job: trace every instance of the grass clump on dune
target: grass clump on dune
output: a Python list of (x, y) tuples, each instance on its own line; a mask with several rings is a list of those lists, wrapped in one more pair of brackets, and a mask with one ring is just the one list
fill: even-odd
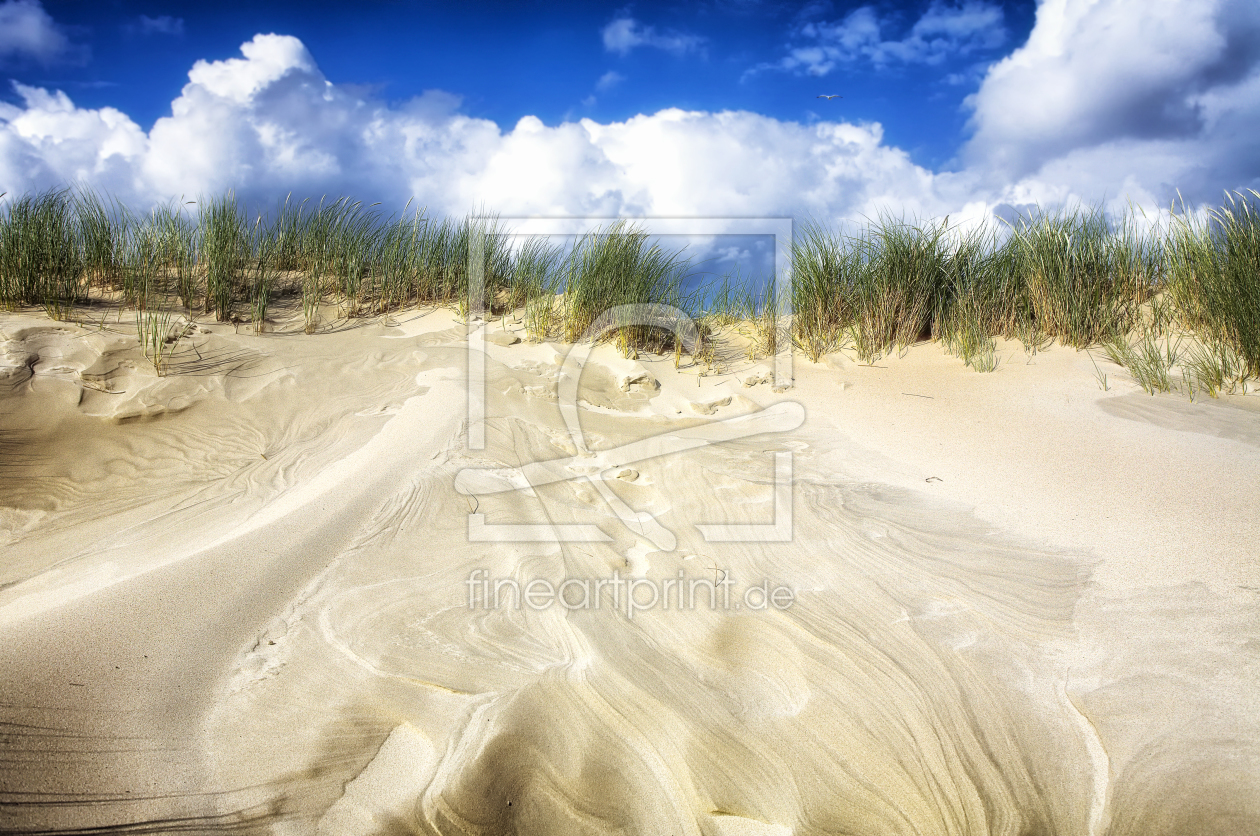
[(1133, 329), (1140, 306), (1155, 289), (1161, 269), (1159, 247), (1125, 227), (1113, 230), (1100, 210), (1086, 213), (1074, 212), (1050, 216), (1040, 215), (1015, 231), (1019, 254), (1018, 269), (1022, 275), (1031, 315), (1042, 333), (1076, 349), (1099, 344)]
[(1171, 371), (1181, 358), (1181, 344), (1179, 340), (1165, 339), (1162, 344), (1154, 331), (1148, 329), (1135, 341), (1131, 342), (1122, 335), (1117, 335), (1104, 345), (1105, 351), (1113, 361), (1129, 370), (1138, 384), (1149, 394), (1172, 391), (1176, 384)]
[(234, 302), (242, 296), (243, 284), (243, 271), (247, 249), (247, 234), (246, 217), (232, 192), (222, 196), (202, 200), (200, 207), (200, 248), (198, 252), (198, 262), (204, 274), (205, 311), (214, 312), (219, 321), (231, 319)]
[[(582, 237), (561, 264), (560, 269), (564, 297), (561, 312), (561, 328), (565, 341), (580, 340), (604, 313), (626, 306), (664, 305), (685, 311), (692, 300), (682, 291), (689, 264), (680, 254), (667, 252), (657, 244), (649, 244), (649, 233), (620, 220), (606, 230), (596, 230)], [(634, 314), (627, 313), (619, 317), (625, 321), (617, 328), (617, 339), (623, 348), (672, 349), (675, 341), (655, 326), (634, 321)]]
[(374, 208), (344, 198), (312, 205), (284, 200), (273, 213), (251, 215), (232, 192), (154, 207), (147, 215), (135, 215), (125, 206), (88, 189), (62, 190), (9, 198), (0, 207), (0, 306), (11, 309), (26, 305), (42, 305), (53, 317), (64, 318), (94, 290), (98, 302), (120, 292), (122, 304), (142, 309), (161, 304), (167, 297), (178, 298), (186, 313), (213, 313), (218, 321), (251, 322), (259, 330), (278, 294), (300, 294), (306, 332), (319, 329), (324, 302), (336, 302), (341, 317), (377, 315), (412, 304), (467, 302), (469, 245), (474, 234), (485, 237), (484, 273), (491, 299), (513, 282), (512, 258), (493, 221), (482, 219), (434, 220), (421, 211), (399, 218), (385, 218)]
[(90, 189), (79, 189), (75, 194), (74, 207), (77, 220), (82, 265), (87, 283), (105, 287), (116, 286), (120, 281), (120, 256), (119, 245), (125, 238), (128, 225), (131, 217), (125, 206), (112, 199), (106, 200)]
[(951, 252), (947, 270), (947, 281), (941, 300), (937, 334), (950, 352), (978, 371), (993, 371), (997, 366), (995, 335), (1006, 337), (1027, 335), (1027, 343), (1037, 344), (1037, 329), (1031, 323), (1018, 274), (1018, 249), (1015, 241), (997, 242), (995, 230), (980, 228), (962, 237)]
[(1260, 208), (1257, 204), (1260, 194), (1254, 191), (1230, 195), (1228, 205), (1211, 211), (1206, 218), (1199, 220), (1184, 212), (1177, 217), (1169, 247), (1169, 290), (1178, 314), (1187, 327), (1203, 335), (1206, 343), (1225, 365), (1232, 363), (1227, 354), (1240, 361), (1248, 377), (1260, 377)]
[(922, 229), (904, 221), (885, 218), (848, 237), (809, 221), (793, 254), (793, 281), (794, 341), (813, 360), (838, 346), (845, 338), (851, 339), (859, 357), (869, 362), (893, 348), (905, 347), (932, 335), (934, 323), (939, 320), (949, 261), (942, 240), (944, 225)]
[[(1021, 339), (1030, 357), (1052, 340), (1078, 348), (1101, 346), (1149, 392), (1179, 389), (1176, 369), (1192, 394), (1232, 392), (1260, 374), (1260, 193), (1230, 195), (1227, 204), (1205, 214), (1177, 214), (1170, 229), (1140, 235), (1130, 218), (1112, 222), (1100, 210), (1035, 213), (1006, 228), (983, 225), (964, 232), (945, 221), (914, 223), (885, 216), (844, 234), (811, 220), (799, 226), (791, 253), (792, 297), (780, 298), (774, 281), (763, 294), (731, 278), (689, 290), (690, 261), (625, 220), (583, 236), (568, 250), (538, 237), (513, 250), (494, 217), (430, 218), (423, 209), (386, 217), (376, 208), (345, 198), (313, 204), (283, 199), (270, 214), (249, 212), (233, 193), (158, 206), (142, 216), (85, 188), (6, 198), (0, 205), (0, 307), (42, 306), (52, 318), (69, 318), (75, 305), (121, 302), (139, 310), (138, 332), (159, 366), (180, 326), (157, 316), (177, 303), (189, 319), (201, 311), (262, 331), (280, 296), (299, 296), (303, 330), (316, 333), (332, 305), (337, 319), (383, 315), (416, 304), (456, 305), (463, 314), (479, 302), (492, 316), (520, 310), (530, 336), (579, 340), (610, 311), (624, 311), (609, 333), (628, 353), (638, 349), (682, 352), (669, 317), (635, 323), (626, 310), (680, 310), (701, 322), (701, 333), (736, 323), (749, 334), (749, 356), (773, 354), (788, 342), (813, 360), (848, 345), (866, 362), (919, 341), (935, 340), (978, 372), (997, 368), (996, 337)], [(482, 252), (483, 296), (470, 301), (469, 259), (472, 248)]]
[(541, 238), (530, 238), (518, 251), (513, 262), (511, 281), (503, 299), (503, 309), (508, 310), (524, 309), (524, 322), (527, 333), (531, 338), (538, 340), (544, 339), (552, 329), (556, 313), (556, 300), (560, 282), (559, 267), (562, 262), (563, 252), (560, 247), (550, 245)]
[(1021, 338), (1032, 353), (1050, 339), (1078, 348), (1100, 344), (1130, 332), (1138, 324), (1141, 307), (1159, 287), (1163, 268), (1161, 243), (1139, 236), (1126, 224), (1113, 228), (1100, 211), (1039, 214), (1011, 228), (1004, 238), (995, 227), (981, 226), (964, 233), (949, 228), (947, 223), (913, 224), (885, 217), (848, 236), (807, 223), (794, 251), (795, 341), (813, 360), (849, 337), (859, 358), (869, 362), (887, 352), (926, 339), (937, 339), (979, 372), (996, 368), (994, 337)]
[(942, 239), (946, 224), (930, 225), (927, 230), (904, 221), (885, 218), (869, 228), (867, 233), (856, 240), (859, 262), (865, 267), (854, 274), (857, 280), (849, 289), (853, 294), (856, 319), (853, 332), (859, 356), (871, 358), (895, 348), (907, 347), (936, 333), (944, 303), (950, 259)]
[[(1246, 392), (1250, 381), (1260, 376), (1260, 211), (1256, 204), (1258, 193), (1228, 195), (1227, 205), (1198, 215), (1185, 211), (1175, 213), (1167, 240), (1163, 242), (1162, 277), (1133, 332), (1137, 339), (1117, 334), (1105, 347), (1111, 359), (1126, 368), (1147, 393), (1186, 390), (1192, 399), (1202, 392), (1214, 397), (1238, 391)], [(1172, 372), (1180, 367), (1180, 382)]]
[(859, 281), (858, 275), (866, 267), (858, 260), (858, 249), (845, 246), (841, 236), (810, 220), (796, 234), (796, 241), (792, 251), (793, 309), (795, 315), (793, 341), (813, 361), (817, 362), (821, 356), (840, 348), (846, 329), (852, 324), (855, 314), (852, 296), (847, 291)]
[(852, 235), (837, 234), (813, 222), (807, 223), (793, 252), (794, 308), (794, 342), (813, 360), (849, 341), (862, 361), (871, 362), (888, 351), (904, 348), (923, 339), (942, 339), (950, 350), (971, 363), (972, 358), (992, 349), (991, 334), (1013, 331), (1019, 316), (1019, 300), (1012, 277), (1013, 250), (1010, 244), (994, 253), (987, 249), (983, 228), (956, 241), (948, 236), (948, 220), (922, 228), (902, 220), (883, 219)]
[(0, 304), (8, 308), (26, 304), (41, 305), (53, 319), (65, 319), (84, 292), (82, 260), (80, 254), (72, 199), (69, 191), (63, 189), (19, 197), (8, 204), (0, 225)]

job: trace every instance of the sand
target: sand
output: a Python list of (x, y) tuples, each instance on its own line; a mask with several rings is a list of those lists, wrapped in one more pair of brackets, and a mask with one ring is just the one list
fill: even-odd
[[(159, 378), (124, 324), (61, 323), (33, 314), (0, 314), (0, 830), (366, 834), (422, 833), (829, 834), (1238, 834), (1260, 830), (1260, 397), (1148, 396), (1103, 357), (1104, 391), (1088, 354), (1056, 346), (1030, 356), (1018, 342), (999, 343), (999, 369), (982, 375), (926, 343), (866, 366), (844, 352), (794, 363), (794, 386), (776, 390), (768, 361), (749, 361), (732, 334), (719, 370), (597, 347), (579, 368), (564, 344), (522, 342), (519, 323), (493, 321), (485, 345), (485, 449), (470, 449), (465, 327), (447, 310), (347, 322), (309, 337), (288, 320), (261, 335), (205, 319)], [(568, 584), (565, 602), (512, 606), (531, 580), (539, 593)]]

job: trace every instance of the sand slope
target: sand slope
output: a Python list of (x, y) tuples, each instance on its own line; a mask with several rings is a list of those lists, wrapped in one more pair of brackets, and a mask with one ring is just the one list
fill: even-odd
[[(1202, 403), (1144, 395), (1118, 372), (1101, 392), (1087, 355), (1059, 347), (1028, 357), (1018, 343), (1002, 345), (998, 372), (978, 375), (930, 344), (866, 367), (839, 353), (816, 366), (797, 358), (795, 388), (774, 392), (761, 366), (733, 355), (721, 375), (597, 347), (580, 371), (578, 437), (564, 422), (565, 346), (488, 342), (485, 450), (467, 448), (465, 332), (442, 310), (318, 334), (248, 334), (205, 322), (168, 377), (156, 378), (129, 334), (17, 315), (0, 317), (0, 683), (0, 830), (38, 832), (89, 828), (248, 833), (1131, 834), (1240, 833), (1260, 829), (1260, 481), (1260, 406), (1249, 396)], [(654, 608), (469, 606), (470, 578), (573, 580), (728, 581), (735, 607)], [(703, 526), (782, 524), (790, 509), (790, 540), (706, 541)], [(791, 606), (751, 608), (747, 588), (790, 588)], [(538, 531), (586, 532), (582, 542), (547, 542)], [(774, 488), (783, 463), (790, 462), (791, 491)]]

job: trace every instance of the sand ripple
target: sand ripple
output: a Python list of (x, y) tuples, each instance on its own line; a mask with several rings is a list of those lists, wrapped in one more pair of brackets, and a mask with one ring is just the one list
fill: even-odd
[[(882, 461), (793, 404), (794, 393), (692, 393), (659, 369), (589, 359), (577, 440), (558, 403), (561, 360), (544, 347), (489, 345), (486, 450), (465, 449), (462, 329), (433, 329), (380, 346), (379, 335), (347, 333), (341, 361), (294, 351), (283, 363), (246, 339), (223, 350), (256, 354), (251, 374), (159, 379), (124, 363), (126, 348), (62, 327), (7, 332), (3, 374), (23, 415), (54, 415), (47, 427), (27, 426), (31, 461), (4, 493), (11, 554), (0, 569), (0, 622), (11, 625), (92, 623), (92, 601), (117, 598), (154, 606), (189, 578), (221, 597), (188, 605), (216, 626), (162, 633), (175, 657), (187, 647), (207, 670), (167, 706), (196, 753), (198, 793), (171, 792), (212, 831), (471, 834), (1071, 834), (1240, 833), (1260, 822), (1259, 621), (1256, 607), (1223, 611), (1218, 596), (1194, 585), (1110, 591), (1091, 581), (1094, 557), (1029, 541), (978, 519), (967, 505), (837, 468), (838, 455), (872, 473)], [(627, 609), (600, 592), (586, 607), (469, 606), (473, 577), (516, 582), (610, 579), (733, 583), (732, 605)], [(784, 542), (707, 542), (698, 526), (776, 522), (775, 453), (792, 453), (792, 539)], [(510, 525), (556, 530), (598, 526), (602, 539), (561, 543), (470, 539), (473, 513), (484, 530)], [(87, 804), (24, 815), (48, 828), (128, 824)], [(1183, 426), (1195, 416), (1123, 402), (1109, 406), (1120, 418)], [(792, 589), (791, 606), (755, 608), (743, 591), (763, 582)], [(1247, 424), (1222, 412), (1202, 433), (1251, 442)], [(769, 423), (753, 436), (704, 426), (738, 414)], [(68, 783), (112, 762), (104, 754), (48, 779)], [(129, 397), (126, 408), (101, 408), (96, 397)]]

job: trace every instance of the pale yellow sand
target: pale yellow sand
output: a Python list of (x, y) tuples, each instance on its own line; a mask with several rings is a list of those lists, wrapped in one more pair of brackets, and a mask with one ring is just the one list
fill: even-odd
[[(1260, 830), (1260, 399), (1250, 395), (1192, 404), (1177, 395), (1150, 397), (1101, 358), (1111, 390), (1100, 390), (1088, 355), (1057, 347), (1028, 358), (1018, 342), (1001, 345), (998, 371), (979, 375), (930, 344), (866, 367), (840, 353), (815, 366), (797, 357), (795, 387), (778, 393), (734, 347), (722, 375), (596, 348), (580, 377), (582, 452), (567, 431), (557, 400), (565, 347), (494, 340), (488, 345), (486, 449), (467, 449), (465, 332), (449, 312), (435, 310), (318, 334), (249, 334), (206, 321), (169, 377), (156, 378), (123, 325), (116, 333), (24, 315), (0, 316), (0, 831), (145, 825), (152, 831), (359, 834), (413, 833), (874, 834), (1233, 834)], [(469, 608), (469, 576), (476, 570), (493, 579), (730, 579), (738, 593), (763, 581), (794, 592), (786, 609), (668, 609)], [(789, 542), (707, 542), (696, 525), (775, 524), (775, 466), (792, 453)], [(503, 525), (599, 526), (605, 542), (491, 542), (469, 539)], [(767, 427), (799, 415), (801, 426), (704, 445), (696, 441), (760, 422)], [(488, 493), (534, 461), (534, 487)], [(680, 451), (628, 463), (629, 443)]]

